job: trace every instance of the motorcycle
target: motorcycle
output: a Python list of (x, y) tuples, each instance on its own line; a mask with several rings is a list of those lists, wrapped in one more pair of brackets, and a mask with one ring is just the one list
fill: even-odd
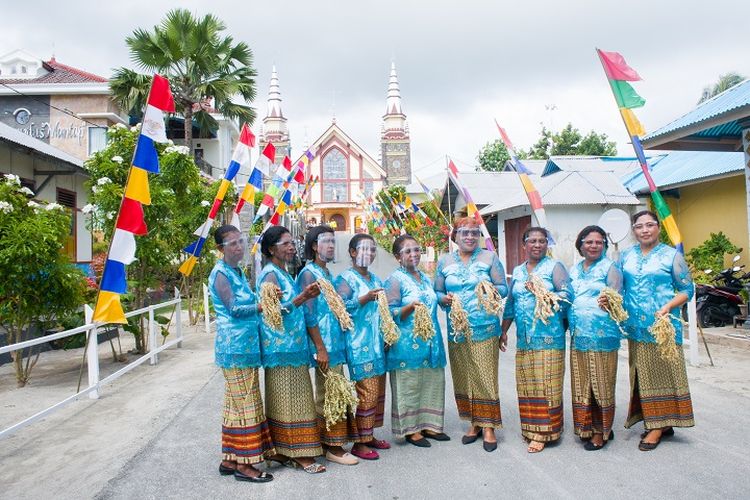
[[(719, 271), (712, 279), (713, 284), (698, 284), (696, 288), (696, 306), (698, 322), (703, 327), (720, 327), (732, 323), (734, 317), (740, 314), (739, 305), (745, 303), (739, 293), (750, 280), (750, 273), (739, 274), (745, 266), (735, 266)], [(736, 264), (740, 257), (736, 255), (733, 259), (733, 264)], [(710, 269), (705, 269), (705, 273), (710, 275), (714, 272)]]

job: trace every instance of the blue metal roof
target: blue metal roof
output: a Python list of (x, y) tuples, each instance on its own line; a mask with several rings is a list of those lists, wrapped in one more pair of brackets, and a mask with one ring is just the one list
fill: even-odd
[[(741, 108), (747, 107), (750, 115), (750, 78), (702, 103), (694, 109), (681, 117), (645, 136), (642, 141), (647, 148), (650, 142), (664, 135), (705, 122)], [(724, 137), (729, 136), (740, 137), (740, 128), (735, 119), (695, 132), (697, 137)]]
[[(739, 152), (674, 151), (663, 154), (654, 154), (649, 160), (652, 177), (658, 188), (668, 188), (691, 183), (704, 179), (742, 173), (744, 169), (744, 152)], [(649, 188), (642, 172), (624, 176), (620, 179), (632, 193), (643, 193), (648, 192)]]

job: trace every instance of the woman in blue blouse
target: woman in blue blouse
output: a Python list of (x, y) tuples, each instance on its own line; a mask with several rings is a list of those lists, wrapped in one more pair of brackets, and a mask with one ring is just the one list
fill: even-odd
[(368, 270), (376, 256), (376, 242), (369, 234), (356, 234), (349, 242), (349, 254), (352, 260), (352, 266), (340, 274), (335, 281), (337, 291), (342, 297), (353, 320), (354, 330), (345, 334), (347, 362), (351, 379), (355, 381), (355, 385), (359, 401), (356, 412), (356, 425), (358, 434), (351, 453), (362, 459), (371, 460), (378, 459), (379, 455), (375, 449), (387, 449), (391, 447), (387, 441), (374, 438), (374, 429), (383, 426), (385, 395), (385, 353), (383, 336), (380, 329), (380, 317), (377, 300), (378, 293), (383, 292), (383, 285), (380, 279)]
[(467, 314), (472, 333), (469, 341), (463, 334), (454, 332), (450, 320), (448, 320), (448, 353), (450, 358), (455, 398), (460, 418), (469, 422), (469, 429), (462, 439), (463, 444), (474, 443), (482, 432), (484, 450), (491, 452), (497, 448), (495, 429), (502, 428), (498, 381), (498, 368), (501, 328), (498, 314), (489, 314), (480, 306), (476, 291), (477, 285), (482, 281), (487, 281), (495, 287), (501, 297), (507, 296), (508, 290), (504, 269), (495, 253), (479, 248), (480, 228), (474, 218), (465, 217), (454, 221), (454, 240), (458, 246), (456, 250), (441, 257), (437, 265), (434, 287), (441, 305), (448, 310), (454, 295), (458, 295)]
[(619, 328), (602, 306), (606, 303), (601, 297), (602, 290), (607, 286), (621, 294), (622, 286), (622, 276), (616, 264), (605, 256), (608, 246), (606, 233), (600, 226), (587, 226), (576, 236), (575, 247), (584, 260), (571, 268), (570, 275), (574, 296), (569, 312), (569, 320), (571, 336), (571, 348), (570, 359), (574, 433), (586, 441), (584, 448), (589, 451), (602, 449), (613, 436), (612, 427), (615, 411), (615, 389), (620, 341), (621, 336)]
[[(679, 319), (680, 307), (692, 297), (694, 289), (692, 280), (686, 263), (681, 253), (671, 247), (659, 242), (660, 225), (656, 215), (648, 210), (633, 215), (633, 230), (638, 243), (621, 254), (620, 263), (624, 281), (624, 306), (629, 315), (625, 328), (628, 334), (631, 393), (629, 412), (625, 426), (629, 428), (643, 419), (645, 430), (638, 448), (644, 451), (656, 449), (662, 437), (674, 436), (674, 427), (691, 427), (695, 425), (682, 347), (682, 325)], [(676, 333), (675, 341), (678, 347), (678, 360), (662, 359), (654, 337), (648, 330), (657, 317), (670, 314)]]
[(245, 253), (246, 241), (235, 226), (225, 225), (215, 230), (214, 239), (223, 256), (215, 265), (209, 277), (209, 288), (217, 318), (216, 324), (215, 355), (216, 364), (221, 367), (225, 378), (225, 390), (222, 423), (222, 460), (218, 471), (223, 475), (234, 475), (235, 479), (253, 482), (268, 482), (274, 478), (271, 474), (257, 470), (253, 465), (262, 462), (265, 457), (273, 456), (275, 451), (264, 413), (259, 386), (259, 368), (261, 364), (258, 317), (261, 309), (239, 264)]
[[(561, 263), (547, 256), (548, 241), (549, 237), (546, 229), (539, 227), (531, 227), (524, 232), (523, 239), (527, 260), (515, 268), (512, 275), (509, 297), (505, 306), (502, 325), (501, 350), (505, 350), (508, 330), (515, 319), (517, 336), (516, 353), (516, 378), (522, 434), (529, 443), (527, 451), (531, 453), (542, 452), (546, 443), (558, 440), (563, 430), (563, 413), (562, 402), (564, 371), (565, 333), (562, 320), (572, 297), (568, 273)], [(536, 275), (543, 283), (546, 289), (561, 296), (560, 309), (549, 318), (546, 323), (534, 315), (536, 299), (530, 288), (530, 275)]]
[[(315, 400), (319, 431), (321, 435), (321, 442), (325, 449), (327, 460), (344, 465), (356, 465), (359, 459), (344, 450), (343, 445), (355, 439), (357, 435), (355, 418), (347, 412), (345, 418), (327, 429), (323, 412), (325, 397), (325, 374), (329, 371), (333, 371), (343, 376), (346, 359), (346, 349), (345, 336), (349, 332), (343, 332), (324, 295), (320, 294), (316, 298), (308, 300), (304, 305), (305, 324), (312, 337), (317, 335), (322, 339), (329, 358), (329, 368), (324, 372), (319, 366), (315, 371)], [(328, 225), (319, 225), (309, 229), (305, 237), (305, 258), (308, 262), (296, 278), (299, 289), (316, 284), (320, 280), (328, 281), (332, 286), (333, 277), (326, 265), (334, 260), (335, 252), (335, 233)]]
[[(400, 329), (400, 337), (388, 350), (386, 357), (386, 368), (390, 374), (392, 398), (392, 432), (397, 436), (418, 447), (431, 447), (426, 438), (442, 441), (451, 440), (443, 431), (444, 421), (445, 387), (444, 369), (446, 362), (442, 335), (437, 316), (438, 301), (430, 280), (418, 267), (421, 256), (421, 247), (412, 236), (405, 234), (395, 238), (392, 251), (401, 266), (386, 280), (385, 288), (391, 312)], [(429, 311), (435, 335), (428, 341), (414, 335), (414, 311), (417, 303), (425, 305)]]
[[(293, 262), (296, 252), (292, 236), (284, 226), (273, 226), (266, 231), (261, 241), (261, 252), (269, 260), (258, 276), (258, 287), (265, 283), (272, 283), (280, 289), (283, 326), (281, 330), (273, 329), (264, 319), (261, 323), (261, 345), (262, 359), (265, 370), (265, 392), (268, 422), (277, 455), (273, 459), (291, 466), (298, 466), (308, 473), (325, 472), (325, 466), (315, 462), (314, 457), (322, 454), (309, 369), (314, 363), (308, 343), (308, 338), (302, 306), (306, 301), (317, 296), (321, 292), (316, 284), (311, 284), (300, 291), (284, 267)], [(327, 370), (328, 356), (320, 336), (311, 331), (310, 335), (316, 352), (317, 365)]]

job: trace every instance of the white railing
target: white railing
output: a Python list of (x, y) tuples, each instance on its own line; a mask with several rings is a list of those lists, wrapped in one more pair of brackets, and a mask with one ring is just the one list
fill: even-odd
[[(7, 428), (0, 431), (0, 438), (5, 437), (59, 409), (87, 394), (92, 399), (98, 399), (100, 389), (148, 360), (152, 366), (158, 363), (158, 356), (160, 352), (175, 345), (181, 348), (183, 339), (181, 298), (179, 290), (175, 289), (175, 298), (171, 300), (132, 311), (125, 314), (126, 318), (148, 314), (148, 340), (149, 352), (115, 372), (100, 380), (98, 349), (98, 329), (102, 324), (92, 322), (93, 310), (88, 305), (84, 305), (85, 325), (42, 337), (10, 345), (0, 348), (0, 354), (19, 350), (85, 332), (87, 336), (86, 351), (88, 378), (88, 387), (45, 409)], [(157, 324), (155, 320), (155, 310), (175, 305), (175, 338), (158, 346)]]

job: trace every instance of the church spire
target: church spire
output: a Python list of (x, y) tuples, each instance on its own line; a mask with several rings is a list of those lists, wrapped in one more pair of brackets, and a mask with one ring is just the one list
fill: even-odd
[(277, 164), (282, 159), (284, 155), (289, 155), (291, 149), (286, 117), (284, 117), (281, 107), (281, 96), (277, 71), (275, 65), (272, 68), (272, 73), (269, 87), (267, 103), (267, 112), (262, 124), (262, 129), (260, 137), (260, 144), (263, 148), (267, 142), (273, 143), (276, 148), (277, 154)]
[(387, 95), (387, 104), (386, 115), (403, 115), (401, 107), (401, 97), (397, 74), (396, 71), (395, 62), (392, 62)]
[(397, 184), (406, 185), (410, 183), (411, 179), (410, 144), (409, 131), (405, 115), (402, 109), (400, 88), (396, 71), (395, 62), (392, 62), (387, 93), (386, 113), (383, 117), (383, 122), (381, 132), (381, 164), (387, 173), (386, 182), (390, 184)]
[(271, 82), (269, 87), (266, 119), (271, 118), (283, 118), (281, 107), (281, 95), (279, 87), (279, 81), (275, 64), (272, 68)]

